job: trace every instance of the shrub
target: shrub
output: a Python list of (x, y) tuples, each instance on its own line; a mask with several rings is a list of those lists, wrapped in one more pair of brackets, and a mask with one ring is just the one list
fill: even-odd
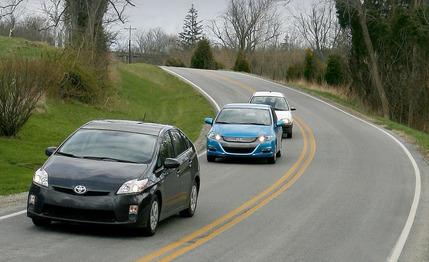
[(202, 39), (204, 40), (199, 41), (192, 57), (191, 62), (191, 68), (208, 69), (215, 69), (215, 65), (216, 63), (213, 56), (210, 43), (207, 39)]
[(94, 104), (102, 100), (109, 92), (111, 88), (108, 75), (107, 66), (102, 63), (106, 62), (100, 59), (100, 64), (95, 66), (88, 62), (86, 59), (77, 57), (73, 51), (67, 51), (62, 59), (63, 73), (63, 77), (59, 84), (58, 92), (60, 96), (60, 98), (68, 100), (76, 100), (85, 103)]
[(238, 53), (237, 57), (233, 70), (235, 71), (242, 72), (246, 72), (250, 73), (250, 65), (246, 58), (245, 52), (242, 50), (241, 49)]
[(46, 89), (56, 81), (54, 72), (56, 72), (56, 65), (46, 60), (41, 59), (37, 60), (32, 60), (15, 57), (3, 57), (0, 61), (0, 136), (15, 136), (30, 117), (38, 102)]
[(314, 54), (312, 50), (308, 49), (306, 51), (304, 63), (304, 76), (307, 81), (312, 81), (315, 79), (316, 73), (316, 63)]
[(289, 66), (287, 70), (287, 80), (289, 80), (302, 79), (303, 75), (303, 65), (301, 64), (294, 64), (290, 66)]
[(181, 67), (186, 67), (182, 60), (178, 59), (180, 58), (171, 57), (167, 59), (165, 63), (166, 66)]
[(341, 57), (338, 55), (330, 55), (328, 58), (327, 66), (325, 75), (325, 79), (327, 83), (327, 84), (337, 86), (343, 83), (344, 79), (344, 72), (343, 70)]

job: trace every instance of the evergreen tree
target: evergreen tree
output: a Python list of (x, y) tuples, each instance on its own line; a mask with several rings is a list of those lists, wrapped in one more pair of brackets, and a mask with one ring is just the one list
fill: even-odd
[(202, 30), (203, 32), (202, 20), (198, 21), (198, 13), (197, 9), (195, 9), (193, 3), (191, 7), (188, 12), (188, 13), (185, 18), (183, 28), (183, 32), (179, 33), (179, 38), (180, 42), (185, 49), (193, 48), (202, 38)]
[(242, 72), (246, 72), (250, 73), (250, 67), (249, 63), (246, 58), (245, 52), (242, 50), (240, 50), (237, 56), (235, 64), (233, 68), (234, 71)]
[(191, 68), (208, 69), (216, 69), (216, 63), (214, 59), (210, 44), (210, 42), (206, 39), (202, 39), (204, 40), (199, 41), (192, 57), (191, 62)]

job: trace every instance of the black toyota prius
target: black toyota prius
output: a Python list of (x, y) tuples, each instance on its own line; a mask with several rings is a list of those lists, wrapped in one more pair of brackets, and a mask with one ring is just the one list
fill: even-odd
[(58, 148), (52, 147), (45, 149), (49, 158), (42, 167), (35, 172), (28, 197), (27, 214), (36, 226), (45, 226), (56, 221), (136, 226), (149, 236), (154, 234), (159, 221), (177, 213), (189, 217), (195, 213), (200, 185), (199, 166), (196, 150), (191, 141), (177, 128), (170, 126), (132, 121), (110, 120), (97, 120), (85, 124), (66, 139)]

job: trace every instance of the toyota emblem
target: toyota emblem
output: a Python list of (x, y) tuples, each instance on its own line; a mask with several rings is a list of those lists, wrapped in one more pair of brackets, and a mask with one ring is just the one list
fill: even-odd
[(74, 188), (74, 192), (78, 194), (85, 194), (87, 191), (86, 187), (81, 185), (76, 186)]

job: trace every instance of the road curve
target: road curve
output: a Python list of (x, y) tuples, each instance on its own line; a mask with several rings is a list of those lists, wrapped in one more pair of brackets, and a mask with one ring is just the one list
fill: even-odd
[[(77, 226), (57, 224), (45, 229), (35, 228), (25, 214), (0, 221), (0, 261), (128, 261), (143, 260), (153, 253), (156, 260), (174, 258), (180, 261), (383, 261), (390, 257), (407, 220), (414, 200), (416, 185), (415, 170), (409, 158), (395, 141), (379, 130), (312, 98), (261, 79), (242, 74), (223, 71), (209, 71), (179, 68), (168, 69), (198, 86), (220, 106), (233, 102), (247, 102), (253, 91), (271, 90), (284, 92), (292, 105), (297, 108), (296, 115), (298, 120), (293, 139), (283, 141), (284, 154), (275, 165), (251, 162), (241, 163), (235, 162), (209, 163), (201, 157), (202, 187), (196, 216), (190, 219), (174, 217), (160, 224), (159, 230), (155, 236), (150, 238), (131, 235), (118, 228)], [(199, 236), (195, 231), (204, 229), (248, 203), (248, 206)], [(264, 192), (268, 193), (253, 203), (249, 202)], [(177, 242), (187, 236), (198, 236), (183, 242)]]

